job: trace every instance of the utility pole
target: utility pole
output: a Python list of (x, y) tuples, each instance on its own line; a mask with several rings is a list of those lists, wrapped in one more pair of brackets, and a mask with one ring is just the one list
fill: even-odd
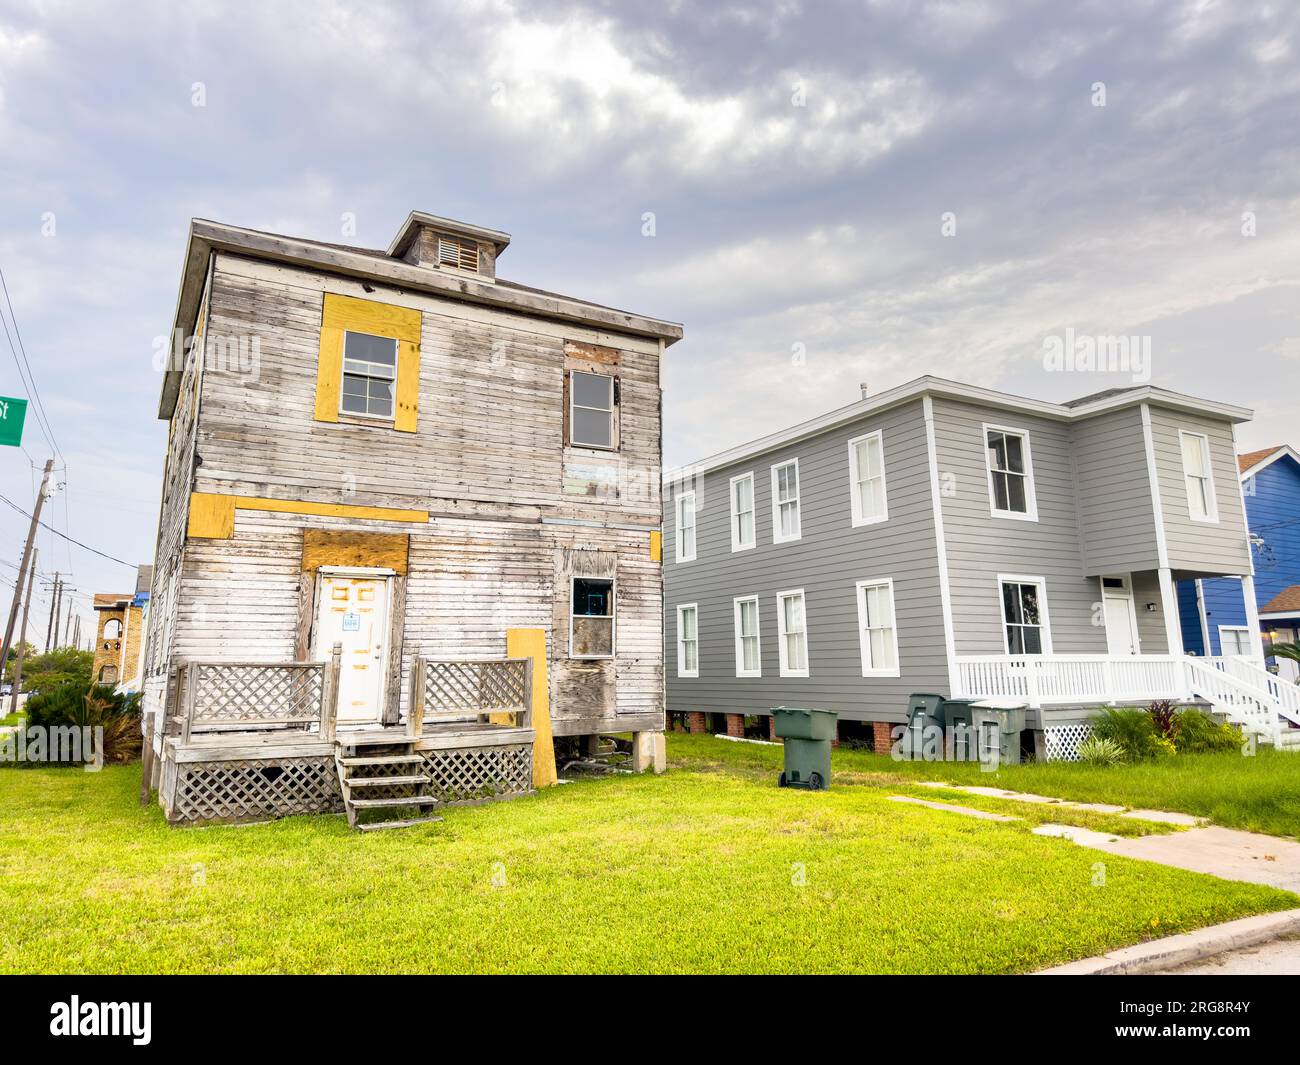
[(74, 624), (73, 635), (71, 643), (74, 648), (80, 646), (80, 640), (81, 616), (79, 612), (74, 619)]
[(25, 598), (14, 672), (11, 689), (10, 714), (16, 713), (21, 689), (23, 664), (34, 577), (36, 566), (37, 551), (33, 551), (31, 568), (29, 568)]
[(47, 633), (46, 648), (47, 652), (55, 649), (55, 641), (57, 637), (57, 620), (60, 603), (62, 584), (61, 576), (56, 572), (52, 594), (51, 609)]
[(7, 664), (17, 618), (23, 586), (27, 579), (33, 552), (33, 545), (43, 505), (54, 460), (50, 458), (45, 462), (42, 480), (36, 499), (24, 548), (14, 597), (9, 613), (2, 645), (0, 645), (0, 670)]
[(72, 615), (75, 595), (70, 593), (67, 597), (67, 606), (65, 622), (62, 628), (62, 636), (63, 640), (67, 640), (70, 636)]

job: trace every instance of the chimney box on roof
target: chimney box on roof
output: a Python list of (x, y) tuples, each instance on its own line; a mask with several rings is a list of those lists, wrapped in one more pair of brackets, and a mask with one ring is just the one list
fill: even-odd
[(388, 255), (417, 266), (474, 276), (477, 280), (494, 280), (496, 259), (510, 243), (510, 234), (420, 212), (411, 212), (388, 249)]

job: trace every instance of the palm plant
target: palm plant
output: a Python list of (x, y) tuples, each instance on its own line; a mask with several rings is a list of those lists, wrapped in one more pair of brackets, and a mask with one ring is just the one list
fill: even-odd
[(1292, 642), (1283, 642), (1281, 643), (1273, 643), (1268, 651), (1268, 655), (1275, 658), (1292, 660), (1300, 664), (1300, 643)]

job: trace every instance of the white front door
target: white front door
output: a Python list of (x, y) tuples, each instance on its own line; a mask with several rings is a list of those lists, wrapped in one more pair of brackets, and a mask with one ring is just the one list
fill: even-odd
[(335, 642), (342, 643), (342, 653), (337, 720), (340, 725), (376, 724), (381, 721), (387, 656), (389, 577), (349, 574), (345, 571), (333, 572), (321, 571), (315, 646), (315, 658), (328, 658)]
[(1139, 653), (1135, 611), (1128, 579), (1124, 577), (1103, 577), (1101, 581), (1102, 587), (1102, 602), (1106, 632), (1108, 653), (1113, 656), (1135, 655)]

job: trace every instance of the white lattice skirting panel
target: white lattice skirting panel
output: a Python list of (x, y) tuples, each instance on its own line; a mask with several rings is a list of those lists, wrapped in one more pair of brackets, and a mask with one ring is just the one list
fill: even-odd
[(1044, 727), (1044, 742), (1047, 761), (1079, 761), (1078, 747), (1091, 732), (1091, 726), (1084, 723)]
[(529, 743), (503, 746), (417, 751), (425, 760), (425, 770), (431, 781), (429, 792), (448, 804), (478, 801), (526, 793), (532, 789), (532, 748)]
[(170, 797), (166, 804), (168, 819), (174, 824), (255, 821), (299, 814), (343, 812), (343, 803), (334, 760), (327, 756), (180, 763), (172, 767), (173, 780), (164, 782), (164, 791), (171, 784)]

